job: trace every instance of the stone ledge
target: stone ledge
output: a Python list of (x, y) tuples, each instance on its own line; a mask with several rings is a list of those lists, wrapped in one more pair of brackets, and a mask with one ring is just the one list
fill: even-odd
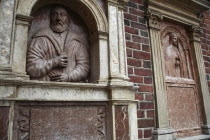
[(176, 140), (210, 140), (210, 135), (199, 135), (197, 136), (187, 137), (183, 138), (179, 138)]

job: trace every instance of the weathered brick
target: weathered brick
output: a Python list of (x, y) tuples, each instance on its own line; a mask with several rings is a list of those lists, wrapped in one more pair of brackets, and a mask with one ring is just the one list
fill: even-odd
[(127, 26), (125, 26), (125, 32), (128, 32), (129, 33), (138, 35), (138, 30), (133, 28), (131, 28)]
[(139, 59), (150, 60), (150, 53), (143, 52), (139, 51), (135, 51), (134, 49), (133, 53), (133, 57)]
[(143, 77), (131, 76), (129, 76), (131, 82), (138, 83), (143, 83)]
[(141, 36), (146, 37), (148, 37), (148, 32), (144, 31), (141, 30), (140, 32)]
[(143, 61), (143, 67), (146, 68), (151, 68), (151, 64), (150, 61)]
[(140, 48), (140, 44), (132, 42), (126, 42), (126, 46), (130, 48), (136, 49), (140, 50), (141, 46)]
[(139, 60), (137, 60), (129, 58), (128, 59), (127, 61), (128, 65), (132, 66), (141, 67), (142, 66), (142, 62)]
[(143, 44), (142, 45), (142, 50), (148, 52), (150, 52), (150, 48), (149, 45)]
[(141, 119), (139, 120), (138, 121), (138, 126), (139, 128), (143, 128), (154, 127), (155, 123), (154, 125), (154, 119)]
[(149, 44), (149, 42), (148, 38), (145, 38), (133, 35), (132, 38), (133, 41), (136, 42), (147, 44)]
[(131, 40), (131, 35), (127, 33), (125, 33), (125, 36), (126, 40)]
[(147, 29), (146, 25), (140, 24), (135, 22), (131, 22), (131, 27), (138, 28), (138, 29), (147, 30)]
[(152, 76), (152, 71), (148, 69), (134, 69), (134, 73), (137, 75), (142, 76)]
[(137, 8), (137, 4), (129, 1), (127, 5), (130, 7)]
[(148, 101), (153, 101), (154, 99), (154, 95), (152, 94), (146, 94), (145, 96), (145, 100)]
[(140, 85), (138, 91), (141, 92), (148, 92), (152, 93), (154, 89), (153, 90), (153, 86), (149, 85)]
[(141, 102), (140, 105), (140, 109), (154, 109), (154, 103), (152, 102)]
[(137, 16), (135, 16), (130, 14), (126, 13), (124, 15), (125, 19), (128, 19), (133, 21), (137, 21)]
[(128, 57), (132, 57), (132, 49), (127, 48), (126, 50), (127, 56)]
[(139, 16), (143, 16), (144, 14), (142, 11), (131, 8), (129, 8), (129, 13)]
[(139, 140), (141, 138), (143, 138), (142, 131), (143, 130), (138, 130), (138, 136)]
[(146, 24), (146, 22), (145, 18), (140, 18), (142, 17), (138, 18), (139, 23), (144, 24)]
[(133, 68), (128, 68), (128, 74), (133, 74)]
[(145, 118), (145, 113), (144, 112), (146, 111), (142, 111), (138, 110), (137, 113), (137, 117), (140, 118)]
[(130, 26), (130, 21), (125, 19), (124, 22), (125, 25)]
[(144, 138), (147, 138), (152, 137), (152, 130), (150, 129), (148, 130), (144, 130)]
[(142, 1), (144, 0), (130, 0), (130, 1), (140, 4), (144, 3)]
[(147, 115), (147, 118), (154, 118), (155, 116), (155, 111), (153, 110), (148, 110), (150, 111), (146, 111)]
[(144, 100), (144, 95), (142, 94), (135, 94), (135, 99), (140, 101)]
[(144, 77), (144, 83), (147, 84), (152, 84), (153, 82), (152, 77)]
[(145, 6), (139, 5), (138, 6), (139, 10), (145, 11)]

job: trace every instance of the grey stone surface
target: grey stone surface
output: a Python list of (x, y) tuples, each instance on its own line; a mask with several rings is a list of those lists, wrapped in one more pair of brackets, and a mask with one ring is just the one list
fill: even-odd
[(9, 63), (10, 55), (11, 44), (12, 30), (13, 18), (14, 0), (1, 0), (0, 3), (0, 64), (7, 64)]
[(195, 136), (183, 138), (179, 138), (176, 140), (210, 140), (210, 136), (208, 135), (198, 135), (200, 136)]

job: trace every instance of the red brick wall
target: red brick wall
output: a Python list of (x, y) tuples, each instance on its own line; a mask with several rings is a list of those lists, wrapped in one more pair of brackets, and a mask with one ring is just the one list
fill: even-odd
[(203, 55), (204, 60), (206, 69), (206, 77), (208, 81), (209, 92), (210, 94), (210, 10), (205, 12), (204, 13), (204, 18), (202, 23), (201, 24), (201, 25), (203, 32), (201, 35), (201, 39)]
[(151, 138), (152, 134), (152, 128), (153, 130), (155, 124), (154, 121), (154, 101), (153, 92), (154, 94), (153, 80), (151, 56), (151, 51), (149, 38), (149, 34), (147, 26), (146, 19), (144, 18), (144, 14), (145, 8), (143, 2), (143, 0), (130, 0), (127, 5), (124, 16), (125, 18), (125, 25), (127, 53), (128, 61), (127, 59), (128, 65), (128, 70), (129, 76), (132, 82), (139, 86), (139, 87), (138, 91), (136, 95), (136, 99), (139, 100), (138, 112), (137, 116), (138, 116), (139, 139), (147, 138)]

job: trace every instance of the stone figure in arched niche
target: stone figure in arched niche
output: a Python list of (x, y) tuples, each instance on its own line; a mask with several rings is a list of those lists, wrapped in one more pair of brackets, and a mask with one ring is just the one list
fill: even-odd
[(166, 75), (169, 76), (174, 77), (189, 78), (188, 75), (187, 68), (186, 53), (185, 55), (184, 50), (179, 38), (179, 37), (176, 33), (172, 32), (171, 32), (168, 34), (169, 38), (169, 44), (167, 47), (166, 45), (165, 56)]
[(79, 34), (72, 32), (68, 28), (71, 22), (70, 16), (68, 10), (62, 6), (58, 5), (53, 7), (50, 11), (50, 27), (39, 29), (36, 33), (32, 35), (27, 55), (27, 72), (30, 76), (31, 79), (36, 80), (48, 81), (69, 82), (75, 82), (84, 80), (88, 75), (90, 67), (89, 61), (89, 57), (87, 49), (83, 40)]

